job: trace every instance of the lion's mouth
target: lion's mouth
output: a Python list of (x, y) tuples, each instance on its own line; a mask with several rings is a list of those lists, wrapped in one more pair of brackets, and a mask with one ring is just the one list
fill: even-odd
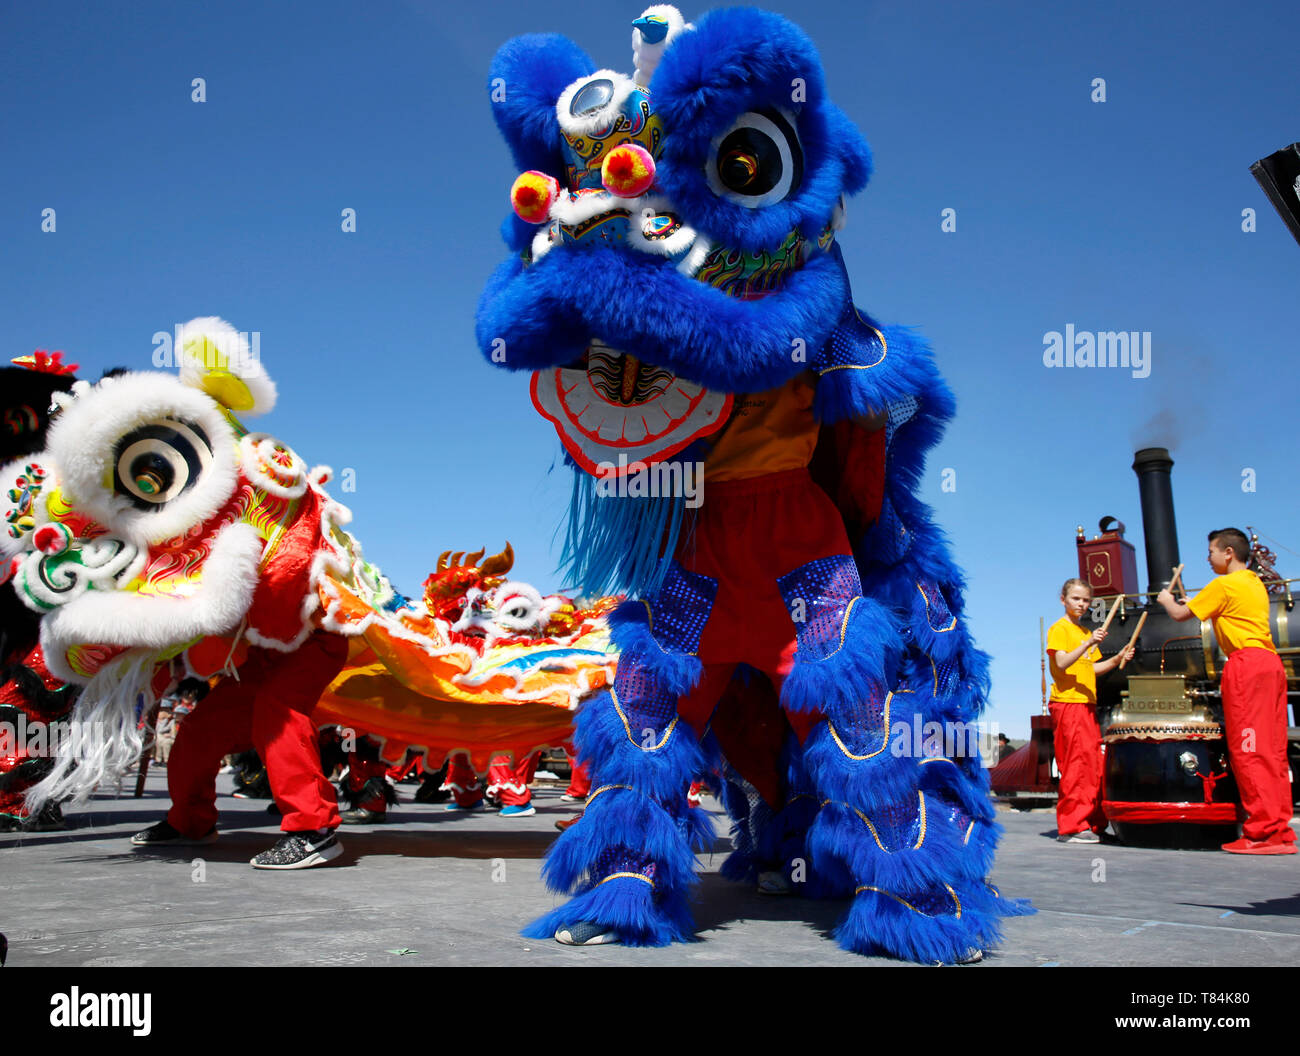
[(645, 362), (593, 339), (581, 359), (565, 366), (538, 371), (533, 377), (532, 394), (536, 409), (555, 424), (568, 451), (585, 470), (596, 475), (623, 475), (639, 464), (662, 460), (720, 427), (730, 412), (731, 396), (706, 389), (675, 374), (670, 370)]

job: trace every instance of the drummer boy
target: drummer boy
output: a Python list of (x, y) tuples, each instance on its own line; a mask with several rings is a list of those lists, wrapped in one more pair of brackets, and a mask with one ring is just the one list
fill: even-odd
[(1173, 620), (1212, 619), (1217, 640), (1226, 657), (1221, 683), (1227, 750), (1245, 814), (1242, 838), (1221, 846), (1224, 851), (1241, 854), (1296, 854), (1295, 833), (1291, 828), (1292, 800), (1287, 755), (1287, 709), (1285, 672), (1270, 635), (1268, 593), (1262, 582), (1248, 566), (1252, 550), (1245, 534), (1233, 527), (1209, 532), (1208, 560), (1217, 576), (1189, 602), (1177, 602), (1167, 587), (1156, 598)]
[(1072, 843), (1097, 843), (1108, 822), (1102, 808), (1101, 785), (1102, 768), (1100, 731), (1096, 715), (1096, 676), (1106, 672), (1133, 656), (1133, 650), (1127, 647), (1104, 661), (1097, 646), (1107, 635), (1105, 627), (1087, 632), (1079, 623), (1091, 603), (1091, 588), (1083, 579), (1073, 578), (1065, 582), (1060, 595), (1066, 615), (1050, 627), (1045, 644), (1054, 683), (1049, 708), (1054, 721), (1054, 750), (1061, 776), (1057, 807), (1058, 841)]

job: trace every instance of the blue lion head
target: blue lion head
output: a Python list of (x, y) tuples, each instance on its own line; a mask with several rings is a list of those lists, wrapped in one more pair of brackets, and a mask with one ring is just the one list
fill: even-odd
[[(658, 5), (637, 20), (634, 31), (635, 76), (598, 69), (574, 43), (558, 35), (525, 35), (505, 43), (494, 59), (489, 83), (494, 115), (520, 169), (531, 170), (515, 206), (534, 223), (512, 216), (503, 229), (515, 255), (497, 269), (480, 301), (476, 332), (485, 355), (507, 368), (536, 370), (584, 362), (594, 347), (609, 385), (655, 388), (669, 374), (729, 394), (779, 386), (803, 368), (790, 355), (795, 341), (814, 348), (826, 340), (850, 296), (834, 241), (846, 195), (862, 190), (870, 174), (870, 152), (860, 133), (828, 98), (817, 51), (800, 29), (777, 15), (750, 9), (721, 9), (688, 26), (671, 6)], [(649, 187), (619, 171), (619, 158), (652, 174)]]

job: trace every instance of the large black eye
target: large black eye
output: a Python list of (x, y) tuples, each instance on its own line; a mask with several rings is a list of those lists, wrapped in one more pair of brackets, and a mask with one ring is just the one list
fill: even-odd
[(136, 428), (120, 439), (115, 448), (113, 488), (116, 492), (126, 497), (139, 509), (157, 510), (196, 484), (213, 459), (211, 443), (203, 429), (195, 423), (171, 419), (163, 419)]
[(34, 409), (26, 404), (5, 409), (3, 418), (6, 433), (11, 436), (19, 436), (29, 432), (35, 432), (39, 426), (39, 419)]
[(719, 195), (744, 206), (755, 208), (779, 202), (797, 191), (802, 180), (803, 156), (797, 134), (789, 119), (774, 109), (744, 113), (719, 139), (709, 161), (706, 172), (711, 188)]
[(576, 92), (571, 101), (570, 112), (574, 117), (580, 117), (599, 111), (608, 105), (614, 94), (614, 86), (612, 81), (606, 78), (599, 78), (589, 82)]

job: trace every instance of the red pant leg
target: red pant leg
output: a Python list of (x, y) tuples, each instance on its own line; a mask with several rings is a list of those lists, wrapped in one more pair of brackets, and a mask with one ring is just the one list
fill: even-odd
[(1225, 664), (1222, 681), (1226, 742), (1245, 815), (1242, 834), (1250, 840), (1295, 843), (1295, 834), (1289, 824), (1292, 814), (1291, 789), (1286, 752), (1286, 676), (1279, 657), (1267, 649), (1250, 648), (1237, 651)]
[(528, 787), (535, 773), (540, 757), (540, 752), (535, 752), (516, 764), (511, 762), (508, 755), (500, 755), (493, 757), (489, 768), (488, 781), (488, 792), (499, 794), (503, 806), (523, 806), (531, 802), (531, 793)]
[(248, 750), (253, 744), (252, 726), (253, 696), (246, 685), (232, 677), (224, 679), (178, 727), (167, 765), (167, 783), (172, 805), (165, 820), (177, 831), (190, 838), (202, 836), (214, 826), (218, 816), (215, 785), (222, 759), (228, 754)]
[(590, 775), (586, 767), (579, 762), (576, 756), (566, 749), (566, 754), (571, 765), (571, 781), (566, 791), (567, 795), (577, 798), (584, 798), (590, 793), (591, 785)]
[(293, 652), (286, 654), (260, 649), (250, 650), (250, 658), (240, 673), (254, 696), (252, 732), (255, 745), (266, 766), (272, 794), (282, 813), (281, 830), (288, 832), (336, 828), (340, 823), (335, 792), (321, 770), (316, 725), (310, 717), (322, 693), (343, 667), (349, 650), (346, 638), (318, 630)]
[(462, 807), (472, 807), (483, 800), (483, 787), (464, 753), (459, 753), (449, 758), (447, 774), (441, 789), (451, 791), (456, 804)]
[(1054, 744), (1060, 780), (1057, 810), (1058, 833), (1069, 835), (1091, 828), (1097, 831), (1104, 829), (1106, 821), (1101, 805), (1101, 779), (1100, 732), (1092, 704), (1051, 701), (1049, 707), (1054, 720)]

